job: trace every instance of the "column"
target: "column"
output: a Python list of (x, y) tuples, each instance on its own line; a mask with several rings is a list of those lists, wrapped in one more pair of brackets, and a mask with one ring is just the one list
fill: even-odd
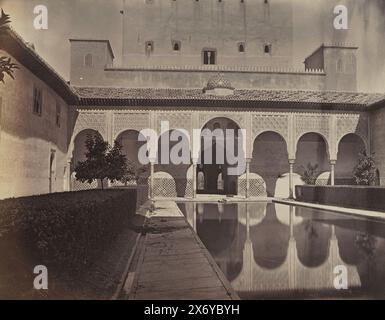
[(289, 173), (289, 198), (292, 199), (294, 198), (293, 178), (293, 174), (294, 170), (295, 159), (289, 159), (289, 168), (290, 166)]
[(335, 160), (331, 160), (330, 163), (330, 175), (331, 185), (334, 186), (335, 184), (335, 168), (336, 162)]
[(252, 159), (248, 159), (250, 158), (246, 159), (246, 189), (245, 194), (246, 198), (249, 198), (250, 196), (250, 179), (249, 181), (250, 175), (250, 164)]
[(66, 174), (65, 179), (66, 177), (65, 190), (63, 191), (71, 191), (71, 164), (72, 160), (71, 159), (67, 159), (67, 162), (65, 176)]
[(153, 200), (153, 194), (154, 178), (154, 163), (152, 160), (150, 163), (150, 177), (149, 194), (149, 199), (152, 200)]
[(246, 219), (247, 235), (246, 239), (249, 240), (250, 240), (250, 215), (248, 203), (246, 203)]
[(194, 160), (193, 162), (193, 197), (195, 200), (197, 193), (197, 164)]

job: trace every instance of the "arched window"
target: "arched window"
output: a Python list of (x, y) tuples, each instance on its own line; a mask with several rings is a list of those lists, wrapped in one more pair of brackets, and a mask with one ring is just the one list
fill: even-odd
[(217, 190), (219, 191), (223, 191), (224, 189), (224, 184), (223, 175), (221, 171), (218, 175), (217, 182)]
[(147, 41), (145, 44), (145, 51), (147, 55), (151, 54), (154, 50), (154, 45), (153, 41)]
[(180, 41), (173, 41), (172, 43), (173, 47), (173, 51), (180, 51), (181, 49), (181, 45)]
[(92, 67), (93, 65), (93, 58), (92, 54), (87, 54), (85, 57), (85, 66), (88, 67)]
[(205, 188), (205, 177), (203, 172), (201, 171), (198, 172), (197, 183), (197, 188), (199, 191), (203, 191)]
[(267, 54), (271, 54), (272, 48), (271, 44), (265, 44), (264, 47), (264, 53)]
[(239, 43), (238, 46), (238, 50), (240, 53), (244, 53), (245, 51), (245, 44), (243, 43)]
[(342, 59), (338, 59), (337, 64), (337, 72), (339, 73), (343, 73), (344, 69), (343, 71), (344, 68)]

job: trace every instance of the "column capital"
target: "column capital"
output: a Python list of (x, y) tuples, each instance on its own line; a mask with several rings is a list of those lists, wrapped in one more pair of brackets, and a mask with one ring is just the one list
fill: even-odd
[(331, 160), (330, 161), (330, 165), (336, 165), (337, 160), (333, 160), (335, 159)]
[(289, 164), (294, 165), (296, 160), (297, 159), (288, 159)]
[(252, 162), (252, 158), (247, 158), (245, 159), (247, 164), (250, 164)]

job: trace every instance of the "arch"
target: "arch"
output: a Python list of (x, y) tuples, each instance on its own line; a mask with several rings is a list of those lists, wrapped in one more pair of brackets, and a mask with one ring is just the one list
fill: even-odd
[[(213, 116), (210, 120), (206, 121), (200, 132), (200, 142), (198, 156), (200, 160), (199, 163), (199, 169), (204, 172), (204, 175), (206, 179), (206, 188), (203, 192), (199, 190), (199, 193), (228, 194), (236, 195), (238, 192), (237, 187), (238, 173), (229, 171), (239, 169), (244, 172), (244, 168), (240, 167), (239, 165), (245, 162), (244, 140), (242, 134), (240, 137), (238, 131), (240, 127), (237, 122), (230, 118), (226, 117), (217, 117)], [(216, 129), (223, 129), (221, 130), (231, 129), (235, 129), (234, 138), (234, 149), (232, 153), (238, 162), (239, 163), (231, 164), (226, 156), (227, 155), (227, 142), (228, 137), (224, 130), (222, 137), (213, 136), (209, 137), (213, 140), (206, 140), (205, 137), (206, 132), (205, 128), (212, 132)], [(218, 176), (222, 171), (223, 181), (224, 179), (224, 191), (218, 189)], [(209, 159), (211, 156), (211, 163), (206, 163)], [(218, 144), (218, 140), (223, 143)], [(210, 145), (205, 145), (207, 141)]]
[(87, 139), (88, 135), (98, 135), (103, 138), (101, 134), (97, 130), (91, 129), (85, 129), (80, 131), (75, 135), (73, 136), (73, 140), (71, 144), (71, 147), (68, 154), (69, 155), (68, 160), (70, 164), (70, 172), (69, 170), (70, 178), (70, 190), (73, 191), (83, 190), (90, 189), (94, 189), (99, 187), (99, 185), (96, 181), (91, 184), (86, 183), (82, 183), (78, 181), (76, 181), (74, 173), (75, 168), (78, 162), (83, 161), (86, 159), (85, 155), (86, 151), (86, 147), (85, 143)]
[(294, 171), (299, 174), (304, 173), (308, 168), (309, 163), (313, 166), (317, 165), (317, 178), (320, 173), (330, 171), (329, 154), (329, 147), (327, 139), (321, 134), (316, 132), (308, 132), (300, 136), (301, 137), (297, 140), (296, 149), (296, 160), (294, 168)]
[(274, 131), (264, 131), (257, 135), (256, 138), (253, 142), (252, 155), (252, 160), (250, 164), (250, 172), (259, 174), (266, 183), (266, 190), (267, 196), (274, 196), (275, 194), (276, 185), (277, 181), (281, 175), (289, 171), (288, 152), (287, 144), (285, 138), (280, 134)]
[(335, 169), (335, 183), (338, 184), (349, 184), (347, 185), (355, 184), (353, 177), (353, 171), (358, 162), (359, 153), (368, 149), (363, 138), (359, 135), (355, 133), (350, 133), (345, 135), (338, 141), (337, 148), (337, 159)]
[[(274, 197), (279, 198), (289, 198), (290, 194), (289, 185), (290, 178), (289, 180), (289, 174), (288, 172), (283, 174), (277, 179), (274, 193)], [(293, 178), (292, 176), (293, 182), (293, 186), (301, 185), (305, 185), (300, 175), (296, 173), (293, 173)], [(296, 200), (296, 196), (294, 192), (293, 196)]]
[(205, 182), (206, 180), (204, 172), (199, 170), (197, 174), (197, 191), (204, 191), (205, 189)]
[[(153, 189), (153, 197), (158, 197), (173, 198), (177, 197), (177, 193), (176, 184), (175, 180), (173, 176), (167, 172), (159, 171), (158, 171), (154, 173), (153, 182), (154, 180)], [(151, 176), (147, 179), (150, 180)], [(150, 184), (150, 181), (148, 181), (148, 184)]]
[(214, 120), (225, 119), (234, 123), (235, 123), (238, 128), (242, 128), (242, 127), (238, 121), (234, 116), (230, 114), (226, 114), (222, 116), (218, 116), (217, 114), (213, 114), (213, 115), (204, 119), (203, 124), (201, 123), (200, 131), (202, 131), (208, 124), (213, 122)]
[[(126, 155), (127, 159), (128, 159), (136, 163), (136, 164), (140, 164), (138, 157), (139, 148), (147, 143), (144, 138), (139, 131), (132, 129), (126, 129), (117, 134), (115, 140), (119, 142), (122, 146), (122, 153)], [(141, 140), (139, 137), (142, 136)]]
[[(176, 188), (176, 196), (181, 197), (190, 196), (190, 194), (186, 194), (186, 189), (192, 194), (193, 187), (192, 186), (192, 178), (188, 178), (188, 171), (192, 172), (191, 167), (191, 153), (189, 137), (183, 131), (176, 129), (170, 129), (162, 134), (158, 139), (157, 160), (155, 164), (155, 172), (164, 172), (173, 177)], [(175, 138), (177, 136), (179, 141), (171, 141), (171, 138)], [(175, 163), (175, 160), (180, 160), (180, 163)], [(176, 154), (173, 152), (178, 150), (180, 151)], [(178, 158), (176, 159), (172, 159), (174, 155)], [(182, 147), (175, 149), (177, 145)]]
[[(265, 197), (268, 195), (267, 192), (267, 188), (265, 180), (259, 175), (255, 173), (251, 172), (250, 174), (249, 172), (249, 196), (252, 197)], [(238, 195), (242, 196), (246, 196), (246, 174), (242, 174), (238, 179)]]
[(282, 139), (285, 142), (288, 153), (289, 153), (289, 148), (288, 150), (289, 145), (288, 141), (286, 136), (285, 136), (280, 132), (276, 130), (270, 129), (272, 130), (268, 129), (270, 130), (264, 130), (260, 131), (255, 134), (254, 134), (252, 142), (256, 142), (254, 141), (260, 136), (266, 133), (273, 133), (279, 135)]
[(325, 138), (325, 135), (319, 132), (312, 131), (308, 131), (308, 132), (303, 133), (300, 135), (298, 137), (295, 144), (296, 148), (296, 154), (298, 150), (298, 145), (300, 141), (300, 140), (304, 138), (304, 136), (311, 135), (316, 135), (321, 136), (326, 146), (326, 149), (329, 160), (330, 158), (330, 153), (331, 155), (330, 149), (330, 145), (328, 140), (326, 136)]

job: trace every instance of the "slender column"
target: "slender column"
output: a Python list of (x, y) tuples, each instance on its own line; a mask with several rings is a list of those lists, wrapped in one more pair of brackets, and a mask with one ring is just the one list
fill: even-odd
[(331, 160), (330, 163), (330, 173), (331, 185), (334, 186), (335, 184), (335, 168), (336, 162), (335, 160)]
[(195, 162), (193, 162), (193, 198), (196, 198), (197, 192), (197, 163)]
[(149, 195), (149, 199), (152, 200), (153, 200), (153, 194), (154, 178), (154, 163), (152, 160), (150, 163), (150, 178)]
[(247, 235), (246, 239), (249, 240), (250, 240), (250, 216), (249, 207), (247, 203), (246, 204), (246, 223), (247, 231)]
[(295, 159), (289, 159), (289, 168), (290, 166), (289, 173), (289, 198), (292, 199), (294, 198), (293, 178), (293, 174), (294, 170)]
[(250, 165), (251, 159), (246, 159), (246, 192), (245, 194), (246, 198), (249, 198), (250, 194), (250, 180), (249, 182), (250, 174)]
[(71, 191), (71, 161), (72, 163), (71, 159), (67, 159), (66, 174), (66, 179), (65, 190), (63, 191)]

